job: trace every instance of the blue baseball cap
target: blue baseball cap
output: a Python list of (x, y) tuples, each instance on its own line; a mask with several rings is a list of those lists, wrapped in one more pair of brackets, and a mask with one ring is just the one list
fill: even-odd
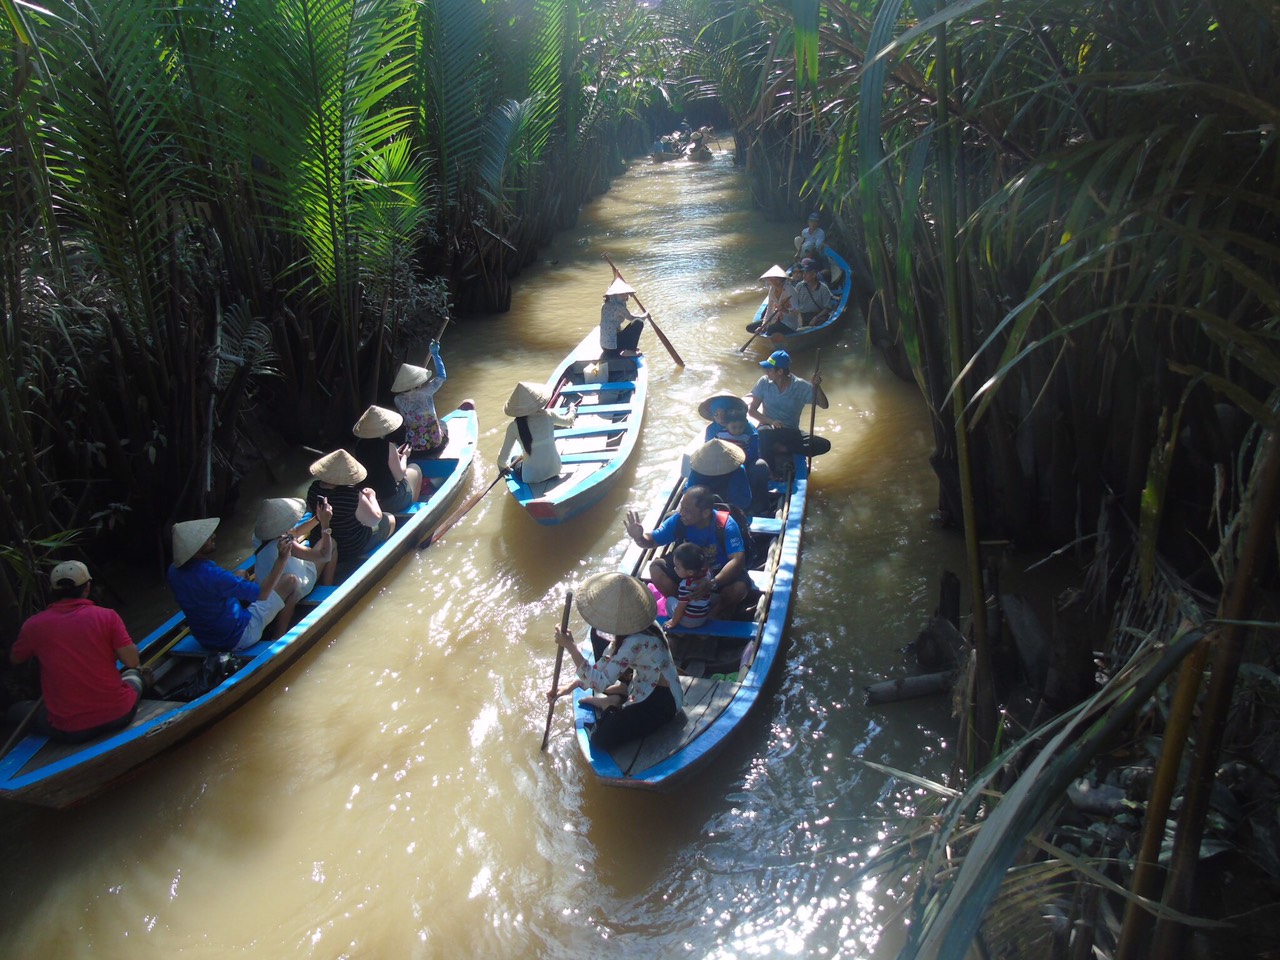
[(789, 369), (791, 364), (791, 359), (789, 353), (784, 350), (776, 350), (765, 360), (760, 362), (759, 366), (766, 369)]

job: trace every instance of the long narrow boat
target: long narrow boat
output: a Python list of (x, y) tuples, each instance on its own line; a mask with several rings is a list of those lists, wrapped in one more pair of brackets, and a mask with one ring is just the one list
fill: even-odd
[[(793, 333), (781, 335), (782, 342), (771, 345), (771, 340), (763, 337), (756, 338), (755, 342), (770, 349), (785, 349), (792, 352), (819, 347), (832, 341), (841, 330), (849, 304), (852, 286), (848, 263), (835, 251), (827, 247), (826, 256), (832, 268), (833, 280), (830, 285), (835, 301), (829, 316), (823, 323), (801, 329)], [(767, 296), (753, 316), (753, 324), (763, 320), (767, 302)]]
[[(215, 723), (259, 693), (305, 652), (410, 550), (421, 544), (463, 489), (475, 454), (478, 432), (474, 405), (467, 401), (445, 417), (450, 442), (438, 457), (416, 459), (425, 474), (421, 499), (397, 519), (396, 531), (335, 587), (317, 587), (299, 606), (307, 611), (280, 639), (263, 641), (238, 653), (211, 654), (193, 640), (179, 612), (138, 644), (142, 662), (152, 668), (154, 680), (129, 727), (82, 744), (62, 744), (37, 735), (26, 735), (0, 762), (0, 798), (60, 809), (80, 803), (135, 772), (142, 764)], [(242, 568), (252, 567), (252, 557), (239, 564)]]
[[(773, 516), (752, 518), (750, 524), (754, 556), (760, 558), (749, 574), (758, 593), (751, 601), (751, 619), (708, 621), (693, 631), (678, 629), (668, 635), (682, 680), (684, 707), (674, 720), (654, 733), (607, 751), (595, 749), (589, 740), (596, 710), (580, 703), (584, 691), (574, 691), (574, 719), (578, 745), (598, 780), (608, 785), (651, 790), (669, 790), (709, 761), (726, 743), (761, 699), (764, 686), (781, 660), (781, 650), (795, 582), (806, 502), (808, 476), (805, 457), (796, 455), (786, 480), (772, 482)], [(675, 508), (686, 485), (689, 458), (686, 452), (644, 524), (649, 531)], [(620, 571), (646, 579), (650, 562), (659, 551), (630, 546), (621, 562)], [(583, 650), (590, 660), (590, 643)]]
[(574, 517), (600, 500), (617, 479), (620, 471), (634, 451), (642, 422), (648, 387), (648, 369), (643, 356), (602, 360), (597, 331), (593, 329), (557, 368), (546, 384), (552, 399), (547, 409), (563, 413), (577, 403), (577, 417), (572, 427), (555, 429), (555, 439), (562, 463), (561, 474), (549, 480), (527, 485), (514, 470), (506, 476), (509, 491), (534, 520), (543, 525), (554, 525)]

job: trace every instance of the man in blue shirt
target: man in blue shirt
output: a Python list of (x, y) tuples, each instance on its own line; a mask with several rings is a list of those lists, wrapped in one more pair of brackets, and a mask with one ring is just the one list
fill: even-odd
[[(746, 554), (742, 531), (728, 512), (714, 510), (714, 494), (704, 486), (690, 487), (683, 495), (677, 513), (668, 517), (652, 532), (645, 533), (637, 511), (629, 510), (625, 520), (626, 531), (633, 541), (643, 547), (650, 548), (683, 542), (693, 543), (702, 549), (712, 575), (695, 593), (691, 599), (702, 599), (711, 594), (718, 595), (712, 607), (712, 616), (728, 615), (746, 598), (751, 585), (746, 565)], [(651, 563), (649, 572), (652, 582), (666, 597), (676, 596), (679, 580), (675, 571), (672, 555), (669, 551)]]
[(806, 405), (813, 403), (824, 409), (830, 404), (821, 387), (822, 377), (816, 374), (812, 383), (791, 374), (791, 358), (785, 350), (777, 350), (759, 364), (765, 373), (751, 391), (752, 399), (749, 412), (759, 423), (760, 453), (776, 476), (780, 466), (779, 459), (781, 455), (804, 452), (804, 436), (799, 429), (800, 417)]
[(217, 518), (175, 523), (173, 531), (174, 561), (166, 573), (170, 588), (187, 618), (192, 635), (207, 649), (222, 651), (242, 650), (259, 642), (266, 626), (282, 609), (286, 600), (297, 589), (298, 579), (292, 574), (282, 575), (286, 563), (292, 554), (293, 539), (288, 533), (279, 539), (276, 561), (263, 581), (257, 583), (220, 568), (212, 559), (216, 546)]

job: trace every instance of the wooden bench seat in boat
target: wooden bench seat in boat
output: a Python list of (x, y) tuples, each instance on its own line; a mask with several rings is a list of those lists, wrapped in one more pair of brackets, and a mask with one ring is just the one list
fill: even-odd
[(578, 426), (554, 430), (554, 439), (562, 439), (606, 435), (612, 433), (621, 433), (628, 429), (628, 424), (624, 421), (614, 423), (602, 424), (591, 426)]
[(560, 388), (560, 395), (577, 395), (606, 392), (634, 392), (636, 384), (630, 381), (617, 381), (619, 382), (588, 383), (567, 385)]

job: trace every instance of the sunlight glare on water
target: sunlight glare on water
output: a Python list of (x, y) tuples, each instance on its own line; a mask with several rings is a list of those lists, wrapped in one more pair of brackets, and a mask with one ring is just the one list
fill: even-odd
[[(893, 957), (896, 939), (879, 928), (900, 887), (897, 878), (864, 881), (857, 871), (895, 829), (924, 807), (919, 793), (859, 764), (861, 758), (941, 778), (949, 768), (950, 705), (936, 699), (872, 709), (863, 705), (863, 685), (904, 669), (900, 649), (932, 614), (942, 569), (960, 570), (960, 543), (928, 522), (936, 500), (928, 417), (915, 391), (867, 356), (857, 318), (821, 361), (831, 405), (817, 420), (835, 448), (816, 463), (788, 650), (767, 698), (717, 760), (675, 795), (639, 795), (595, 785), (578, 756), (565, 704), (555, 716), (548, 752), (539, 752), (555, 648), (551, 638), (566, 587), (618, 561), (627, 505), (642, 507), (696, 427), (698, 400), (721, 389), (748, 393), (760, 370), (736, 351), (762, 290), (757, 275), (788, 256), (800, 223), (769, 223), (752, 209), (744, 181), (725, 154), (706, 165), (637, 163), (520, 277), (509, 314), (451, 324), (442, 340), (450, 379), (437, 400), (445, 410), (474, 397), (483, 431), (472, 491), (489, 484), (505, 424), (501, 408), (517, 379), (541, 381), (595, 323), (612, 257), (688, 364), (677, 369), (651, 332), (642, 343), (653, 373), (645, 436), (620, 485), (595, 508), (560, 528), (539, 528), (499, 487), (429, 550), (409, 557), (287, 675), (237, 714), (97, 801), (65, 814), (9, 810), (4, 829), (8, 883), (0, 908), (0, 955), (7, 957), (519, 957), (792, 956)], [(796, 371), (808, 377), (816, 358), (800, 354)]]

